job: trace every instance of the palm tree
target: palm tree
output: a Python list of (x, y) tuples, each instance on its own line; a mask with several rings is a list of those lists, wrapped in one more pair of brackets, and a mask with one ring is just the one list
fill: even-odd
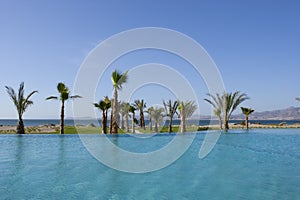
[(64, 83), (60, 82), (59, 84), (58, 82), (57, 89), (58, 91), (60, 96), (59, 97), (55, 96), (51, 96), (46, 98), (46, 100), (48, 100), (53, 99), (58, 100), (58, 97), (61, 102), (61, 106), (60, 123), (60, 133), (63, 134), (64, 134), (64, 114), (65, 102), (69, 99), (83, 98), (81, 96), (77, 95), (70, 96), (70, 92), (69, 89)]
[(296, 98), (297, 101), (300, 101), (300, 98)]
[(192, 116), (195, 111), (196, 111), (197, 107), (197, 106), (194, 101), (190, 101), (182, 102), (184, 101), (179, 101), (178, 109), (181, 117), (181, 122), (180, 129), (181, 133), (186, 132), (186, 119)]
[(112, 72), (112, 76), (111, 78), (113, 86), (114, 92), (114, 100), (112, 112), (112, 133), (118, 133), (118, 110), (119, 112), (118, 105), (118, 90), (122, 89), (122, 85), (127, 82), (128, 75), (127, 77), (127, 75), (128, 71), (122, 74), (116, 70)]
[(145, 127), (144, 112), (144, 108), (146, 108), (146, 104), (143, 99), (141, 100), (136, 100), (134, 101), (134, 105), (136, 108), (136, 109), (140, 111), (140, 127), (144, 129), (145, 131)]
[(131, 105), (129, 107), (129, 112), (132, 113), (132, 133), (135, 133), (135, 119), (136, 121), (135, 117), (135, 113), (136, 107)]
[(172, 132), (172, 128), (173, 116), (177, 113), (178, 101), (174, 101), (173, 105), (171, 100), (170, 100), (167, 102), (163, 101), (163, 103), (165, 110), (166, 116), (170, 117), (169, 118), (169, 125), (168, 132), (170, 133)]
[(245, 124), (246, 122), (246, 128), (248, 131), (249, 127), (249, 125), (248, 127), (249, 123), (249, 119), (248, 119), (250, 114), (254, 112), (254, 110), (250, 108), (241, 107), (242, 112), (246, 117)]
[(237, 92), (231, 93), (224, 93), (222, 97), (223, 101), (224, 101), (223, 106), (224, 121), (225, 131), (227, 132), (229, 128), (229, 127), (228, 123), (230, 118), (232, 114), (242, 102), (250, 98), (244, 93), (240, 93), (238, 90)]
[(149, 130), (152, 131), (152, 113), (154, 109), (153, 107), (149, 107), (147, 110), (147, 111), (144, 112), (148, 113), (149, 123)]
[(94, 103), (94, 106), (102, 111), (102, 133), (106, 134), (107, 132), (107, 118), (108, 110), (111, 106), (111, 102), (109, 98), (107, 97), (109, 96), (105, 96), (104, 100), (100, 100), (99, 103)]
[(230, 118), (232, 114), (242, 102), (250, 98), (244, 93), (240, 93), (239, 91), (232, 93), (225, 93), (225, 91), (221, 97), (217, 92), (216, 96), (211, 95), (213, 94), (208, 94), (211, 98), (213, 100), (205, 99), (204, 100), (211, 104), (214, 108), (215, 109), (214, 112), (215, 114), (219, 115), (219, 120), (221, 120), (220, 115), (221, 117), (221, 113), (223, 113), (224, 127), (226, 132), (227, 132), (229, 128), (229, 124), (228, 123)]
[(215, 116), (217, 116), (219, 121), (220, 128), (222, 131), (222, 119), (221, 115), (222, 115), (223, 104), (223, 100), (221, 96), (217, 93), (216, 96), (210, 95), (212, 94), (207, 94), (211, 99), (212, 100), (208, 99), (203, 99), (212, 105), (214, 109), (213, 111)]
[(25, 99), (24, 94), (24, 82), (22, 82), (19, 87), (18, 93), (17, 95), (12, 87), (5, 86), (6, 89), (9, 96), (13, 102), (17, 110), (18, 114), (18, 120), (19, 118), (17, 129), (17, 133), (20, 134), (25, 134), (24, 124), (23, 121), (22, 117), (24, 113), (28, 107), (29, 106), (33, 104), (33, 101), (30, 100), (30, 97), (34, 94), (38, 92), (39, 91), (32, 91)]
[(152, 114), (152, 118), (154, 121), (154, 130), (157, 134), (158, 130), (158, 125), (161, 120), (162, 122), (163, 116), (164, 108), (156, 107), (154, 109), (153, 107)]

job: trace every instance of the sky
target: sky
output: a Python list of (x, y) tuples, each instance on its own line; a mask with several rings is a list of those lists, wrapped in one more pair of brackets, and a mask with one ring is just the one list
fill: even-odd
[[(300, 1), (260, 1), (256, 0), (246, 1), (231, 0), (227, 1), (175, 1), (161, 0), (95, 1), (47, 0), (43, 1), (35, 0), (20, 1), (12, 0), (0, 0), (0, 119), (16, 118), (17, 114), (5, 90), (5, 86), (11, 86), (16, 89), (23, 80), (27, 94), (34, 89), (40, 92), (32, 97), (34, 105), (24, 114), (24, 118), (59, 118), (59, 102), (53, 101), (45, 101), (46, 96), (57, 95), (56, 86), (58, 82), (63, 82), (72, 90), (81, 65), (92, 50), (108, 38), (121, 32), (135, 28), (152, 27), (159, 27), (174, 30), (184, 34), (196, 41), (203, 47), (217, 66), (223, 80), (227, 92), (240, 91), (245, 92), (251, 99), (242, 104), (258, 111), (281, 109), (291, 106), (300, 106), (299, 102), (295, 101), (295, 97), (300, 97), (300, 91), (298, 86), (300, 70)], [(106, 95), (112, 96), (112, 89), (110, 74), (115, 68), (121, 71), (130, 70), (146, 63), (161, 63), (170, 67), (177, 71), (185, 77), (196, 91), (196, 95), (199, 100), (200, 113), (205, 115), (211, 113), (211, 108), (204, 100), (208, 91), (204, 81), (195, 72), (190, 64), (178, 57), (167, 52), (149, 49), (130, 53), (112, 62), (99, 81), (94, 101), (98, 101)], [(138, 98), (144, 98), (148, 105), (161, 104), (162, 99), (177, 98), (168, 88), (152, 84), (140, 88), (131, 96), (131, 101)], [(72, 102), (68, 102), (66, 110), (66, 117), (72, 117)]]

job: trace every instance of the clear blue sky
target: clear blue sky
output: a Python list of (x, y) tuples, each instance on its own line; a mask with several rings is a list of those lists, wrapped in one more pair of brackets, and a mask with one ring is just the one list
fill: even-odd
[[(205, 48), (217, 65), (223, 78), (227, 91), (240, 90), (248, 94), (252, 99), (242, 105), (252, 107), (258, 111), (278, 109), (294, 106), (299, 106), (294, 97), (300, 96), (300, 90), (298, 86), (300, 71), (300, 1), (237, 1), (170, 1), (137, 1), (70, 1), (8, 0), (0, 0), (0, 118), (16, 118), (16, 112), (6, 93), (4, 86), (8, 85), (17, 88), (21, 80), (25, 82), (26, 92), (36, 89), (40, 92), (32, 98), (35, 103), (23, 117), (28, 118), (59, 118), (59, 102), (44, 102), (45, 97), (56, 94), (56, 84), (61, 81), (65, 82), (71, 89), (79, 67), (87, 55), (98, 43), (115, 34), (129, 29), (143, 27), (162, 27), (172, 29), (183, 33), (194, 39)], [(117, 64), (127, 66), (157, 61), (147, 58), (147, 51), (136, 61), (137, 56), (119, 60)], [(101, 98), (105, 95), (111, 95), (111, 85), (104, 90), (97, 92), (97, 97)], [(203, 101), (200, 105), (202, 114), (208, 114), (211, 108)], [(207, 90), (200, 84), (197, 94), (202, 100), (205, 96)], [(71, 101), (67, 108), (67, 117), (71, 117)], [(142, 96), (151, 103), (156, 103), (150, 96)], [(150, 52), (149, 56), (158, 52)]]

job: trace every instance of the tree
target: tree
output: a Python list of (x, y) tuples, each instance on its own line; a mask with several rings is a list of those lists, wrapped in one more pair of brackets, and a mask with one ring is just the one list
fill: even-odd
[(300, 98), (296, 98), (297, 101), (300, 101)]
[(145, 127), (144, 112), (144, 108), (146, 108), (146, 104), (143, 99), (141, 100), (135, 100), (134, 102), (134, 106), (135, 106), (138, 111), (139, 109), (140, 115), (140, 127), (144, 129), (145, 131)]
[(245, 116), (246, 118), (245, 122), (246, 124), (246, 128), (248, 131), (249, 127), (249, 115), (254, 112), (254, 110), (250, 108), (241, 107), (242, 112)]
[(170, 100), (167, 102), (163, 101), (163, 103), (165, 110), (166, 116), (170, 117), (169, 118), (169, 125), (168, 132), (171, 133), (172, 131), (172, 127), (173, 117), (177, 112), (178, 105), (178, 101), (174, 101), (173, 105), (171, 100)]
[(242, 102), (250, 98), (244, 93), (240, 93), (238, 90), (237, 92), (231, 93), (224, 93), (222, 97), (223, 101), (224, 101), (223, 105), (224, 123), (225, 131), (227, 132), (229, 128), (229, 127), (228, 123), (230, 119), (232, 114)]
[(102, 111), (102, 133), (106, 134), (107, 132), (107, 117), (109, 108), (111, 108), (111, 102), (109, 98), (107, 97), (109, 96), (105, 96), (104, 100), (100, 100), (99, 103), (94, 103), (94, 106)]
[(131, 114), (132, 112), (132, 133), (135, 133), (135, 121), (136, 121), (135, 117), (135, 113), (136, 107), (131, 105), (130, 104), (129, 111)]
[(222, 116), (223, 104), (223, 99), (217, 92), (216, 96), (210, 95), (212, 94), (206, 94), (212, 99), (203, 99), (212, 105), (214, 109), (213, 111), (215, 116), (217, 116), (219, 121), (219, 125), (221, 130), (223, 129), (222, 126), (222, 118), (221, 114)]
[(127, 77), (127, 75), (128, 71), (124, 72), (126, 73), (121, 73), (116, 70), (112, 72), (112, 76), (111, 78), (113, 86), (114, 94), (114, 101), (112, 111), (112, 133), (118, 133), (118, 110), (119, 112), (118, 105), (118, 90), (122, 89), (122, 85), (127, 82), (128, 75)]
[(32, 91), (25, 99), (24, 94), (24, 82), (22, 82), (19, 87), (18, 93), (17, 95), (12, 87), (5, 86), (6, 89), (9, 96), (13, 102), (17, 110), (18, 116), (17, 134), (25, 134), (24, 124), (23, 121), (22, 117), (25, 112), (30, 105), (33, 105), (33, 101), (30, 100), (31, 96), (39, 91)]
[(182, 102), (184, 101), (179, 101), (178, 109), (180, 114), (181, 120), (180, 131), (181, 133), (186, 132), (186, 119), (192, 116), (195, 111), (196, 111), (197, 107), (197, 106), (194, 101), (190, 101)]
[[(203, 99), (208, 102), (213, 106), (215, 110), (214, 111), (215, 114), (219, 114), (223, 113), (223, 117), (224, 123), (225, 132), (227, 132), (229, 128), (229, 124), (228, 123), (230, 118), (232, 114), (242, 102), (250, 98), (244, 93), (240, 93), (239, 91), (232, 93), (225, 93), (225, 91), (221, 97), (217, 92), (216, 96), (211, 95), (213, 94), (208, 94), (211, 98), (212, 100), (207, 99)], [(221, 120), (221, 118), (218, 119)]]
[(46, 100), (54, 99), (57, 100), (59, 99), (61, 102), (61, 106), (60, 123), (60, 134), (64, 134), (64, 114), (65, 102), (69, 99), (83, 98), (81, 96), (77, 95), (70, 96), (70, 92), (69, 89), (64, 83), (60, 82), (57, 86), (57, 89), (59, 93), (59, 97), (55, 96), (51, 96), (46, 98)]
[(147, 110), (147, 111), (144, 112), (148, 113), (149, 123), (149, 130), (152, 131), (152, 113), (154, 109), (153, 107), (149, 107)]
[(158, 125), (161, 120), (162, 122), (163, 116), (164, 108), (156, 107), (154, 109), (153, 107), (152, 114), (152, 118), (154, 121), (154, 130), (157, 134), (158, 130)]

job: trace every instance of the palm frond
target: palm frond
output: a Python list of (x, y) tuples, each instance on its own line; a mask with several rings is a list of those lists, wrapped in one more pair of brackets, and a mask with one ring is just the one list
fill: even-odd
[(21, 118), (23, 114), (29, 106), (33, 104), (33, 101), (29, 100), (32, 95), (38, 91), (32, 91), (25, 99), (24, 96), (24, 82), (21, 82), (21, 83), (18, 90), (18, 95), (17, 95), (12, 87), (10, 87), (6, 86), (7, 92), (8, 93), (16, 108), (19, 116), (19, 118)]
[(217, 102), (218, 102), (216, 97), (211, 94), (208, 93), (207, 95), (213, 100), (207, 99), (203, 99), (206, 101), (210, 104), (215, 108), (217, 108)]
[(34, 91), (33, 91), (26, 97), (25, 102), (29, 101), (30, 97), (34, 94), (39, 92), (36, 90)]
[(71, 99), (82, 98), (82, 96), (78, 95), (74, 95), (70, 97)]
[(241, 107), (242, 113), (247, 116), (253, 113), (255, 111), (251, 108), (249, 108)]
[(53, 99), (57, 100), (59, 98), (55, 96), (50, 96), (48, 97), (44, 100), (49, 100)]
[(33, 101), (29, 100), (23, 102), (23, 107), (22, 105), (23, 108), (21, 112), (22, 112), (22, 114), (26, 111), (29, 106), (33, 105)]
[(185, 106), (185, 117), (188, 118), (192, 116), (193, 114), (197, 109), (198, 108), (194, 101), (188, 101)]
[(24, 97), (24, 82), (21, 82), (20, 86), (19, 87), (18, 94), (18, 98), (19, 108), (23, 107), (22, 106), (22, 102)]
[(126, 72), (122, 74), (122, 73), (116, 70), (115, 69), (112, 73), (111, 79), (113, 84), (114, 88), (118, 89), (116, 90), (122, 89), (122, 84), (126, 83), (128, 78), (127, 73), (128, 75), (128, 71), (126, 71)]
[(18, 102), (16, 94), (13, 88), (11, 87), (5, 86), (5, 87), (7, 90), (7, 92), (9, 96), (13, 102), (16, 107), (18, 107)]
[(234, 110), (236, 110), (237, 107), (243, 102), (248, 99), (250, 98), (244, 93), (240, 94), (240, 92), (236, 92), (234, 95), (234, 96), (233, 100), (232, 98), (233, 104), (232, 108), (229, 114), (229, 118), (231, 116)]
[(64, 83), (60, 82), (59, 84), (58, 82), (57, 89), (59, 93), (61, 93), (69, 91), (68, 87), (66, 87), (66, 85)]

